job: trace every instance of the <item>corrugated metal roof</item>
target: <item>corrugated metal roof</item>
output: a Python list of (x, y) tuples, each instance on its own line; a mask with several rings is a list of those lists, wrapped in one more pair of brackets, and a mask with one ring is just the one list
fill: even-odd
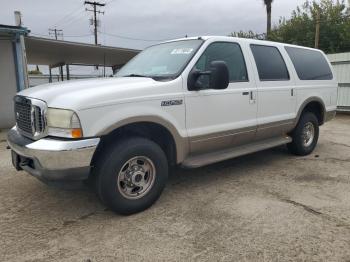
[(65, 64), (99, 65), (112, 66), (123, 65), (141, 51), (139, 50), (97, 45), (88, 44), (43, 38), (28, 36), (25, 40), (26, 51), (28, 64), (50, 65)]

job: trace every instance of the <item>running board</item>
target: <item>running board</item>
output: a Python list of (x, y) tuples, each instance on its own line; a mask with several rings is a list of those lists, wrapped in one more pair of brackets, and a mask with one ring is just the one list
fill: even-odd
[(225, 160), (248, 154), (278, 146), (289, 143), (293, 140), (288, 135), (283, 137), (273, 138), (249, 144), (223, 150), (209, 153), (206, 153), (201, 155), (191, 156), (184, 160), (182, 166), (186, 168), (195, 168), (211, 164)]

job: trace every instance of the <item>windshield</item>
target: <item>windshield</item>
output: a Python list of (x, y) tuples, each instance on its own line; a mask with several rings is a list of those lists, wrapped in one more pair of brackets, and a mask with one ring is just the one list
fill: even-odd
[(196, 52), (202, 43), (202, 40), (197, 39), (195, 40), (184, 40), (164, 43), (147, 48), (136, 56), (117, 72), (116, 76), (121, 77), (132, 76), (136, 77), (169, 78), (174, 78), (179, 75)]

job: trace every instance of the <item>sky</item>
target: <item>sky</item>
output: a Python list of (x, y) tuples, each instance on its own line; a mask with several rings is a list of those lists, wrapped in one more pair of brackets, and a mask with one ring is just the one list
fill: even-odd
[[(105, 13), (99, 15), (100, 24), (98, 36), (99, 44), (125, 48), (142, 49), (161, 41), (187, 36), (214, 35), (228, 35), (232, 32), (241, 30), (245, 31), (252, 30), (257, 33), (262, 33), (266, 31), (266, 11), (262, 0), (94, 0), (101, 3), (107, 3), (104, 7), (98, 9)], [(84, 5), (84, 0), (0, 0), (0, 24), (14, 25), (14, 11), (21, 11), (23, 26), (27, 27), (33, 36), (49, 37), (49, 28), (63, 30), (63, 40), (90, 43), (94, 43), (93, 29), (89, 22), (93, 14), (84, 9), (92, 7)], [(275, 25), (281, 16), (290, 17), (291, 13), (297, 6), (302, 4), (305, 0), (274, 0), (272, 7), (272, 21)], [(102, 74), (102, 67), (98, 71), (93, 67), (87, 67), (71, 66), (71, 74)], [(44, 73), (48, 74), (48, 68), (40, 66), (40, 70)], [(53, 74), (58, 74), (58, 69), (53, 69)], [(35, 69), (31, 64), (29, 70)]]
[[(112, 46), (141, 49), (158, 42), (164, 40), (187, 36), (210, 35), (227, 35), (234, 31), (245, 31), (252, 30), (258, 33), (263, 33), (266, 29), (266, 14), (263, 0), (146, 0), (100, 0), (101, 4), (106, 2), (106, 6), (100, 9), (104, 14), (98, 15), (101, 22), (99, 29), (99, 43)], [(92, 27), (89, 23), (93, 13), (86, 11), (82, 0), (0, 0), (1, 7), (0, 12), (0, 24), (14, 24), (14, 17), (13, 13), (16, 9), (21, 12), (23, 25), (29, 28), (33, 35), (48, 37), (48, 28), (55, 28), (63, 30), (64, 40), (92, 43), (94, 42)], [(305, 0), (274, 0), (272, 8), (272, 21), (277, 24), (280, 16), (288, 17), (297, 5), (301, 5)]]

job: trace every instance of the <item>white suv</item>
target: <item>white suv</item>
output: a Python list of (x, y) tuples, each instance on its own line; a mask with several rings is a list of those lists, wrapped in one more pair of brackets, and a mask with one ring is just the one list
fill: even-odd
[(130, 61), (112, 78), (73, 81), (44, 85), (22, 91), (15, 98), (16, 126), (8, 132), (8, 143), (12, 150), (13, 163), (17, 170), (24, 170), (47, 183), (59, 182), (92, 181), (101, 200), (113, 210), (122, 214), (129, 214), (144, 210), (155, 202), (160, 195), (166, 183), (169, 167), (179, 164), (188, 168), (198, 167), (264, 149), (286, 144), (292, 153), (299, 155), (309, 155), (316, 146), (321, 125), (335, 116), (337, 93), (337, 84), (326, 56), (319, 50), (272, 42), (226, 37), (198, 37), (174, 40), (149, 47)]

